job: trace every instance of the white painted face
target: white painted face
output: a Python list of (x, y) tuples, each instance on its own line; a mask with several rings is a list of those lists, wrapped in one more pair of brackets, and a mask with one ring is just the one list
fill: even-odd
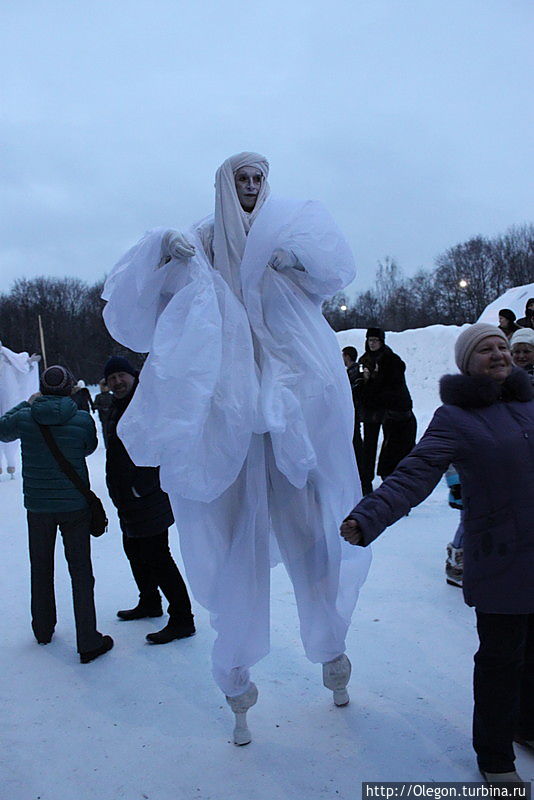
[(245, 166), (238, 169), (234, 175), (235, 184), (238, 198), (243, 210), (250, 212), (254, 209), (261, 186), (263, 177), (261, 171), (254, 167), (249, 166)]
[(510, 374), (512, 370), (512, 358), (508, 343), (502, 337), (493, 335), (486, 337), (480, 341), (474, 349), (469, 359), (467, 373), (472, 376), (487, 376), (492, 378), (498, 382), (503, 382)]

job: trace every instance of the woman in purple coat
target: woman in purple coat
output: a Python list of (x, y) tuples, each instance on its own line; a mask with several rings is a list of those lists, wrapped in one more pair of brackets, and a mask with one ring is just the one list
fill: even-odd
[(475, 657), (473, 743), (480, 771), (489, 783), (521, 781), (514, 768), (514, 740), (534, 751), (534, 397), (527, 373), (513, 366), (507, 337), (497, 328), (480, 322), (460, 333), (455, 346), (455, 359), (461, 374), (443, 376), (440, 385), (442, 402), (420, 442), (376, 491), (361, 500), (341, 526), (341, 535), (352, 544), (366, 546), (431, 493), (451, 461), (458, 469), (463, 492), (465, 536), (463, 593), (466, 603), (475, 608), (480, 645)]

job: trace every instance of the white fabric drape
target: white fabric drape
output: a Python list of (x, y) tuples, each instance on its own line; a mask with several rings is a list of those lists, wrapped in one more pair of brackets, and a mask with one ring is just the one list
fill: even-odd
[[(213, 671), (219, 685), (227, 695), (236, 695), (247, 689), (248, 668), (269, 651), (269, 567), (278, 557), (283, 559), (295, 588), (305, 652), (313, 662), (325, 662), (344, 652), (347, 627), (370, 563), (370, 550), (348, 546), (340, 537), (337, 526), (359, 497), (359, 486), (352, 445), (354, 407), (336, 339), (321, 312), (321, 302), (351, 281), (355, 271), (350, 248), (321, 204), (269, 198), (262, 204), (249, 231), (236, 273), (241, 289), (239, 295), (219, 270), (215, 248), (215, 269), (203, 249), (198, 224), (187, 233), (197, 252), (189, 261), (172, 261), (156, 271), (164, 229), (150, 231), (119, 263), (106, 283), (104, 320), (114, 338), (133, 349), (150, 353), (140, 375), (139, 387), (118, 429), (133, 460), (139, 465), (160, 465), (162, 486), (170, 494), (188, 578), (195, 598), (210, 611), (213, 625), (218, 634), (213, 653)], [(265, 266), (275, 247), (293, 251), (306, 271), (289, 270), (279, 273)]]
[[(28, 352), (16, 353), (0, 343), (0, 415), (2, 415), (37, 391), (39, 387), (39, 375), (37, 363), (30, 363)], [(16, 468), (18, 461), (19, 441), (5, 443), (0, 443), (0, 467)]]
[[(247, 235), (270, 192), (267, 180), (269, 169), (268, 161), (258, 153), (243, 152), (227, 159), (217, 170), (215, 181), (216, 194), (213, 241), (214, 263), (236, 296), (241, 298), (240, 266), (245, 248)], [(262, 173), (262, 181), (253, 212), (247, 212), (242, 209), (236, 193), (234, 175), (239, 169), (246, 166), (255, 168)]]

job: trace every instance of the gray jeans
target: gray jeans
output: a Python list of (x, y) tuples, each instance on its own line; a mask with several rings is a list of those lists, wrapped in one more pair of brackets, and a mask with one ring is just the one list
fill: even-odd
[(89, 524), (90, 516), (88, 508), (76, 511), (48, 513), (27, 511), (31, 573), (31, 603), (32, 629), (38, 641), (45, 642), (51, 639), (57, 620), (54, 587), (54, 553), (57, 528), (59, 527), (63, 540), (65, 554), (71, 579), (78, 652), (83, 653), (98, 648), (102, 643), (102, 635), (97, 631), (94, 598), (94, 580), (91, 561)]

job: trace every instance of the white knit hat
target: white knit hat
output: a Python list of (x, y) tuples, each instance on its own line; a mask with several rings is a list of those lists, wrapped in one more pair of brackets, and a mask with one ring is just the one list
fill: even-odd
[(530, 345), (534, 347), (534, 330), (530, 328), (523, 328), (516, 331), (511, 338), (510, 343), (512, 349), (514, 345), (520, 343), (525, 343)]
[(480, 341), (491, 336), (499, 336), (509, 345), (508, 339), (501, 329), (495, 326), (485, 323), (475, 323), (461, 333), (458, 337), (455, 344), (455, 360), (459, 370), (463, 373), (467, 373), (468, 364), (473, 351)]

